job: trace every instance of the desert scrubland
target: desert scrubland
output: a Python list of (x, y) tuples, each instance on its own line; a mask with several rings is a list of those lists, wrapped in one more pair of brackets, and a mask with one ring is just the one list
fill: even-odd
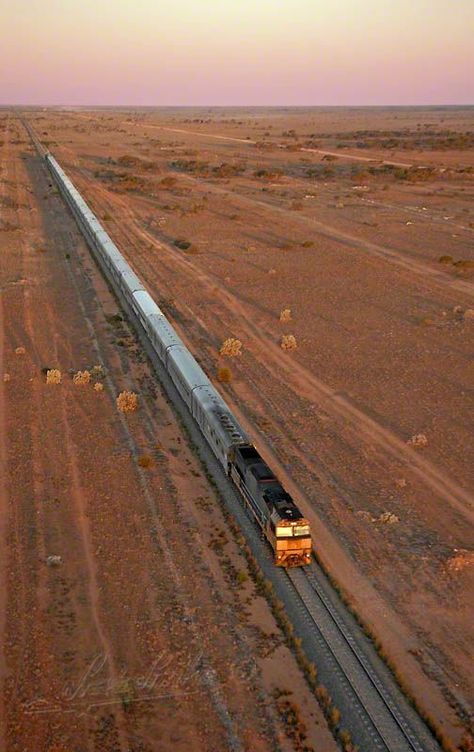
[[(33, 110), (26, 114), (41, 139), (50, 148), (200, 362), (253, 435), (261, 452), (277, 469), (313, 526), (316, 553), (412, 696), (460, 742), (472, 707), (472, 594), (474, 585), (472, 403), (474, 323), (474, 108), (253, 109)], [(83, 312), (74, 301), (73, 284), (87, 284), (65, 273), (63, 257), (79, 255), (87, 271), (88, 316), (117, 310), (56, 195), (35, 163), (25, 132), (10, 118), (3, 117), (2, 196), (17, 202), (3, 215), (2, 241), (9, 250), (3, 276), (4, 355), (11, 380), (3, 385), (12, 495), (28, 493), (14, 479), (18, 472), (55, 503), (34, 502), (38, 508), (16, 522), (28, 526), (35, 548), (21, 550), (21, 538), (10, 537), (11, 550), (25, 578), (7, 613), (6, 650), (16, 608), (29, 615), (24, 629), (42, 630), (31, 604), (54, 611), (61, 625), (70, 617), (96, 620), (96, 639), (117, 628), (117, 611), (97, 616), (110, 597), (116, 608), (130, 587), (133, 614), (139, 614), (145, 577), (152, 618), (163, 618), (153, 603), (153, 588), (172, 588), (167, 579), (152, 574), (161, 569), (151, 548), (133, 546), (127, 536), (149, 537), (151, 522), (140, 499), (142, 481), (171, 484), (177, 506), (211, 496), (206, 483), (197, 495), (191, 457), (182, 443), (177, 456), (171, 451), (180, 433), (160, 395), (147, 397), (148, 435), (138, 414), (131, 419), (141, 453), (151, 457), (152, 471), (139, 470), (130, 457), (113, 453), (122, 427), (109, 401), (89, 389), (86, 400), (70, 383), (48, 389), (38, 368), (45, 365), (78, 369), (96, 361)], [(33, 586), (27, 558), (49, 554), (46, 533), (49, 515), (75, 526), (56, 603), (41, 603), (53, 571), (45, 567)], [(133, 362), (126, 335), (102, 319), (97, 325), (121, 387), (145, 375), (147, 364)], [(109, 537), (118, 518), (130, 560), (122, 567)], [(132, 642), (139, 656), (141, 633), (128, 616), (116, 644)], [(241, 355), (226, 358), (218, 352), (229, 336), (242, 342)], [(212, 604), (207, 562), (195, 573)], [(263, 723), (250, 694), (248, 724)], [(61, 489), (51, 470), (46, 479), (40, 469), (51, 462), (59, 473)], [(224, 649), (234, 650), (227, 628), (219, 630)], [(101, 577), (116, 586), (113, 596), (99, 590)], [(45, 635), (39, 635), (45, 661), (51, 650)], [(40, 441), (52, 431), (59, 443)], [(68, 441), (59, 447), (66, 419)], [(126, 713), (116, 731), (126, 733)], [(25, 355), (14, 355), (16, 346), (25, 346)], [(48, 324), (36, 335), (35, 321)]]
[[(26, 752), (197, 750), (336, 750), (336, 745), (317, 702), (306, 683), (263, 596), (254, 583), (215, 493), (159, 385), (140, 345), (118, 307), (20, 122), (12, 113), (0, 112), (0, 456), (2, 467), (0, 494), (0, 669), (4, 686), (0, 706), (1, 750)], [(38, 130), (45, 129), (41, 114), (33, 119)], [(61, 125), (52, 114), (52, 131)]]

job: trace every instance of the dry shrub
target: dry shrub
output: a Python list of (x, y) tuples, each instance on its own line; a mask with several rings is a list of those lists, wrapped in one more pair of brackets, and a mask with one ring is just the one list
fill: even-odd
[(452, 256), (448, 255), (443, 255), (439, 257), (438, 262), (444, 264), (453, 264), (454, 260)]
[(394, 514), (388, 511), (381, 513), (378, 519), (379, 522), (383, 524), (394, 524), (399, 522), (399, 518)]
[(84, 371), (78, 371), (74, 374), (73, 379), (73, 383), (78, 386), (90, 384), (91, 376), (90, 371), (86, 370)]
[(3, 378), (3, 380), (5, 383), (10, 381), (11, 379), (11, 378), (10, 374), (6, 373), (4, 373)]
[(228, 357), (233, 357), (240, 356), (241, 354), (242, 345), (241, 341), (235, 338), (227, 338), (222, 345), (220, 349), (220, 355)]
[(151, 457), (147, 455), (143, 455), (138, 458), (138, 465), (143, 468), (148, 468), (150, 467), (152, 463), (152, 459)]
[(465, 270), (473, 269), (474, 267), (474, 261), (472, 260), (465, 259), (461, 259), (455, 262), (454, 261), (454, 266), (458, 268), (458, 269)]
[(127, 391), (123, 391), (117, 396), (116, 402), (118, 410), (124, 413), (133, 412), (137, 409), (138, 405), (138, 396), (133, 392)]
[(57, 384), (61, 383), (61, 371), (57, 369), (48, 369), (46, 375), (46, 384)]
[(160, 185), (164, 188), (171, 188), (175, 186), (177, 182), (177, 178), (176, 178), (172, 176), (166, 176), (160, 181)]
[(104, 377), (105, 376), (105, 372), (104, 368), (100, 365), (94, 365), (90, 370), (91, 377), (96, 379), (100, 379)]
[(217, 373), (217, 378), (219, 382), (226, 384), (230, 383), (232, 380), (232, 373), (229, 367), (219, 367)]
[(412, 446), (415, 448), (422, 448), (427, 446), (428, 440), (425, 434), (419, 433), (421, 434), (416, 434), (411, 437), (407, 442), (408, 446)]
[(463, 315), (463, 318), (466, 319), (474, 319), (474, 309), (472, 308), (468, 308), (470, 309), (466, 309)]
[(24, 355), (26, 352), (25, 348), (22, 346), (20, 346), (15, 349), (15, 354), (18, 355)]
[(309, 248), (313, 246), (314, 244), (314, 242), (310, 240), (306, 240), (301, 243), (301, 246), (305, 248)]
[(268, 273), (269, 275), (273, 275), (276, 274), (276, 270), (274, 268), (270, 268), (272, 269), (269, 269)]
[(296, 338), (292, 335), (283, 335), (281, 339), (280, 345), (282, 349), (286, 351), (290, 351), (296, 349), (297, 345)]
[(474, 567), (474, 551), (470, 551), (465, 549), (455, 549), (456, 553), (446, 563), (446, 568), (450, 574), (454, 574), (460, 572), (469, 567)]
[(280, 322), (284, 323), (290, 321), (291, 321), (291, 309), (287, 308), (284, 308), (280, 313)]
[(100, 392), (103, 391), (104, 387), (102, 383), (98, 382), (94, 384), (94, 389), (96, 392)]

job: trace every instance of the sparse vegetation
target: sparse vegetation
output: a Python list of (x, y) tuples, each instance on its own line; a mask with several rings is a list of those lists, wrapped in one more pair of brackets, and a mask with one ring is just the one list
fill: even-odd
[(296, 339), (294, 335), (288, 334), (290, 335), (283, 335), (281, 339), (280, 345), (281, 349), (286, 350), (284, 351), (289, 351), (293, 350), (297, 348), (297, 344)]
[(15, 349), (15, 354), (18, 355), (24, 355), (26, 352), (25, 347), (21, 346), (20, 346)]
[(60, 384), (61, 382), (61, 371), (57, 369), (48, 369), (46, 375), (46, 383), (49, 384)]
[(226, 367), (219, 367), (217, 373), (217, 378), (219, 382), (226, 384), (230, 383), (232, 380), (232, 372), (230, 368)]
[(138, 465), (143, 468), (145, 469), (149, 468), (152, 464), (152, 458), (148, 455), (143, 455), (138, 458)]
[(408, 445), (417, 448), (422, 448), (428, 446), (428, 440), (425, 434), (421, 433), (412, 436), (407, 442)]
[(83, 386), (89, 384), (91, 380), (91, 373), (87, 370), (82, 371), (77, 371), (73, 377), (73, 381), (74, 385), (79, 386)]
[(222, 345), (219, 352), (221, 356), (230, 357), (235, 357), (241, 355), (242, 348), (242, 344), (240, 340), (235, 338), (227, 338)]
[(283, 324), (292, 320), (291, 311), (291, 309), (287, 308), (281, 310), (279, 319)]
[(120, 412), (124, 413), (128, 413), (136, 411), (138, 407), (138, 397), (136, 393), (129, 391), (122, 391), (118, 396), (116, 400), (117, 407)]
[(191, 245), (192, 245), (191, 242), (183, 239), (177, 239), (174, 241), (174, 245), (178, 248), (182, 250), (186, 250), (190, 249)]

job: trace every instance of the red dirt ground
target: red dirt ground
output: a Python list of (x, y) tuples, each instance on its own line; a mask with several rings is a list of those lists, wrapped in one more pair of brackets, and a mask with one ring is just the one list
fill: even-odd
[[(3, 688), (0, 707), (0, 749), (13, 752), (200, 750), (294, 750), (274, 701), (274, 690), (290, 690), (306, 726), (308, 748), (334, 752), (336, 747), (321, 713), (304, 682), (266, 604), (246, 575), (246, 564), (227, 528), (215, 493), (190, 447), (142, 352), (94, 264), (72, 220), (16, 117), (0, 114), (0, 241), (1, 245), (0, 300), (0, 669)], [(139, 410), (127, 416), (117, 411), (115, 398), (124, 388), (139, 393)], [(74, 385), (72, 374), (99, 365), (89, 385)], [(60, 384), (47, 384), (45, 371), (56, 367), (62, 373)]]
[[(469, 312), (474, 307), (473, 110), (461, 110), (239, 111), (86, 111), (32, 113), (32, 124), (54, 152), (211, 377), (223, 363), (217, 352), (226, 336), (238, 337), (243, 343), (243, 356), (230, 362), (233, 383), (221, 388), (255, 437), (263, 453), (276, 465), (312, 523), (319, 556), (374, 634), (421, 705), (457, 740), (467, 720), (474, 695), (471, 674), (473, 566), (451, 566), (460, 551), (473, 551), (472, 354), (474, 323)], [(278, 345), (283, 333), (295, 335), (298, 348), (285, 354)], [(417, 434), (426, 435), (427, 445), (417, 448), (408, 442)], [(279, 312), (289, 306), (293, 320), (281, 325)], [(398, 518), (392, 525), (381, 522), (386, 511)], [(192, 245), (182, 251), (174, 242), (184, 239)], [(382, 138), (395, 139), (395, 146), (381, 147)]]

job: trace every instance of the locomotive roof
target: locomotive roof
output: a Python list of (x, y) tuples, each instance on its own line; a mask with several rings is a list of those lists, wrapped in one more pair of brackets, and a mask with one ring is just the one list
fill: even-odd
[(250, 471), (258, 481), (276, 480), (274, 473), (271, 470), (264, 462), (261, 461), (250, 466)]
[(281, 486), (278, 488), (270, 488), (264, 492), (264, 497), (269, 504), (275, 509), (282, 519), (292, 521), (302, 518), (302, 516), (300, 511), (289, 494)]

